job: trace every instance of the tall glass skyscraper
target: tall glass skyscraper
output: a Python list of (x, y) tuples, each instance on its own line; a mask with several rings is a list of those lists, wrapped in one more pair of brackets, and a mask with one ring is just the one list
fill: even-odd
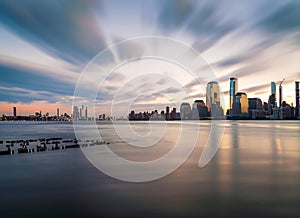
[(276, 101), (276, 83), (275, 82), (271, 82), (271, 96), (272, 94), (275, 98)]
[(238, 89), (238, 79), (236, 78), (232, 78), (234, 77), (230, 78), (230, 101), (229, 108), (231, 109), (233, 108), (233, 104), (235, 101), (235, 94), (237, 93)]
[(220, 91), (218, 83), (214, 81), (212, 81), (208, 83), (206, 89), (206, 106), (208, 107), (208, 111), (212, 111), (211, 110), (213, 104), (217, 104), (220, 105)]

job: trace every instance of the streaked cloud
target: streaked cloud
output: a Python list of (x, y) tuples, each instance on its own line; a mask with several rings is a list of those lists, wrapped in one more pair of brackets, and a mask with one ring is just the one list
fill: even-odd
[(0, 1), (0, 15), (1, 23), (8, 29), (23, 39), (35, 45), (45, 52), (76, 64), (80, 64), (89, 60), (106, 46), (99, 23), (97, 23), (94, 13), (102, 13), (101, 5), (99, 1), (91, 1), (87, 2), (82, 0), (77, 0), (73, 1), (69, 0), (61, 2), (53, 1), (19, 1), (17, 2), (8, 0)]
[[(300, 79), (298, 62), (300, 43), (300, 2), (295, 0), (280, 1), (276, 0), (233, 1), (221, 0), (217, 2), (206, 0), (201, 1), (191, 0), (135, 1), (130, 2), (120, 1), (97, 1), (69, 0), (61, 2), (55, 1), (16, 1), (2, 0), (0, 4), (0, 28), (14, 35), (15, 39), (27, 43), (26, 49), (36, 49), (34, 57), (28, 58), (17, 57), (18, 48), (4, 36), (0, 40), (6, 49), (10, 46), (12, 50), (8, 55), (0, 54), (0, 101), (16, 103), (49, 102), (50, 106), (56, 103), (71, 104), (72, 98), (80, 73), (93, 57), (105, 48), (109, 51), (106, 57), (99, 60), (99, 66), (89, 78), (85, 78), (83, 85), (83, 93), (90, 93), (90, 90), (99, 88), (97, 77), (100, 73), (100, 67), (104, 66), (102, 73), (106, 72), (105, 63), (113, 61), (117, 64), (127, 65), (123, 61), (131, 58), (135, 60), (144, 54), (144, 47), (136, 43), (127, 43), (126, 46), (114, 48), (109, 46), (129, 38), (149, 35), (169, 37), (183, 42), (200, 52), (208, 63), (205, 69), (194, 70), (197, 78), (191, 78), (186, 81), (182, 72), (177, 73), (164, 69), (165, 77), (153, 78), (154, 76), (135, 78), (136, 71), (143, 71), (142, 65), (137, 69), (133, 67), (127, 69), (126, 73), (115, 71), (105, 78), (96, 99), (99, 104), (108, 105), (117, 94), (116, 103), (127, 106), (136, 96), (140, 96), (136, 105), (163, 105), (163, 94), (168, 95), (171, 100), (179, 100), (178, 95), (191, 102), (195, 99), (204, 98), (206, 83), (213, 79), (219, 82), (223, 90), (228, 90), (228, 81), (230, 77), (237, 77), (243, 86), (238, 86), (241, 91), (268, 96), (270, 79), (278, 80), (282, 77), (286, 77), (286, 84)], [(172, 79), (176, 77), (183, 77), (184, 85), (179, 88)], [(216, 76), (208, 69), (209, 65), (214, 69)], [(43, 60), (37, 56), (41, 53), (46, 55)], [(229, 93), (224, 91), (225, 96)]]

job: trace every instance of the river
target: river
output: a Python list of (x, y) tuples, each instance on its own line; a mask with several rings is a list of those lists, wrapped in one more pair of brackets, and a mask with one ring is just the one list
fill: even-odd
[[(211, 128), (208, 120), (191, 123), (191, 131), (196, 128), (199, 133), (196, 145), (188, 159), (177, 169), (168, 175), (152, 181), (135, 183), (120, 181), (101, 172), (90, 163), (80, 148), (64, 150), (47, 151), (38, 153), (19, 154), (0, 156), (0, 217), (143, 217), (300, 217), (300, 121), (226, 121), (221, 124), (224, 128), (221, 144), (216, 154), (205, 167), (199, 167), (198, 163)], [(159, 140), (159, 146), (152, 146), (145, 148), (133, 148), (117, 137), (113, 127), (112, 123), (100, 122), (96, 124), (100, 132), (104, 132), (103, 138), (118, 155), (137, 161), (151, 160), (157, 158), (162, 154), (169, 152), (173, 144), (177, 140), (180, 122), (170, 122), (170, 131), (165, 132), (166, 140)], [(0, 122), (0, 140), (5, 141), (12, 140), (60, 137), (72, 140), (75, 136), (72, 123), (52, 122), (47, 123), (39, 122)], [(148, 123), (137, 122), (130, 125), (142, 134), (149, 128)], [(5, 149), (5, 143), (0, 146), (1, 150)]]

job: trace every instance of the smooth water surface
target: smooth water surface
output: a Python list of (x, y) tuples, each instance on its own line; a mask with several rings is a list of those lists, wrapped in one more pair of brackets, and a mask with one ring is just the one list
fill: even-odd
[[(300, 217), (300, 121), (228, 121), (224, 124), (225, 130), (219, 150), (209, 164), (203, 168), (198, 168), (198, 162), (210, 130), (209, 121), (202, 121), (198, 123), (193, 123), (190, 131), (200, 131), (196, 147), (187, 161), (173, 173), (161, 179), (144, 183), (132, 183), (124, 182), (111, 178), (97, 170), (85, 157), (80, 149), (49, 151), (41, 153), (19, 154), (8, 156), (0, 156), (0, 217), (135, 217), (276, 217)], [(110, 147), (120, 156), (137, 161), (148, 160), (158, 157), (169, 151), (177, 137), (181, 122), (170, 122), (170, 131), (166, 132), (166, 136), (158, 145), (147, 148), (135, 148), (126, 144), (117, 136), (110, 123), (97, 123), (100, 130), (103, 134), (105, 140), (111, 143)], [(0, 140), (29, 139), (53, 137), (75, 138), (72, 123), (36, 123), (0, 122)], [(149, 127), (147, 123), (138, 122), (130, 124), (142, 134)], [(1, 150), (5, 148), (3, 144)]]

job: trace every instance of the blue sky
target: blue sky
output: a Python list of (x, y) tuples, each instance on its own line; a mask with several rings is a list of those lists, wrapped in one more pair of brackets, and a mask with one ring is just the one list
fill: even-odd
[[(270, 91), (270, 81), (277, 82), (285, 78), (284, 89), (284, 100), (290, 103), (294, 102), (294, 80), (300, 80), (300, 1), (263, 0), (245, 1), (224, 0), (216, 1), (189, 1), (167, 0), (157, 1), (153, 0), (139, 1), (95, 1), (72, 0), (60, 1), (34, 1), (26, 0), (22, 1), (0, 0), (0, 70), (1, 74), (0, 87), (0, 113), (11, 114), (11, 105), (18, 105), (19, 112), (24, 114), (37, 111), (42, 108), (54, 114), (58, 106), (70, 114), (74, 90), (81, 73), (92, 58), (104, 49), (120, 41), (137, 37), (150, 36), (160, 36), (178, 40), (196, 49), (211, 68), (224, 93), (224, 108), (228, 108), (228, 101), (229, 77), (236, 76), (239, 80), (239, 90), (246, 91), (249, 97), (259, 97), (266, 102)], [(123, 69), (124, 72), (115, 73), (106, 88), (99, 93), (99, 100), (104, 99), (111, 92), (122, 86), (129, 74), (128, 70)], [(159, 109), (169, 102), (160, 95), (144, 95), (143, 105), (148, 104)], [(203, 98), (203, 87), (192, 81), (186, 81), (186, 85), (191, 91), (190, 96), (194, 97), (185, 100), (191, 103), (198, 98)], [(165, 93), (182, 93), (165, 82), (164, 87)], [(134, 95), (134, 87), (131, 92), (123, 93), (122, 100), (124, 104)], [(136, 52), (138, 46), (133, 44), (125, 52)], [(100, 111), (108, 112), (103, 106)], [(117, 51), (119, 56), (125, 55)]]

